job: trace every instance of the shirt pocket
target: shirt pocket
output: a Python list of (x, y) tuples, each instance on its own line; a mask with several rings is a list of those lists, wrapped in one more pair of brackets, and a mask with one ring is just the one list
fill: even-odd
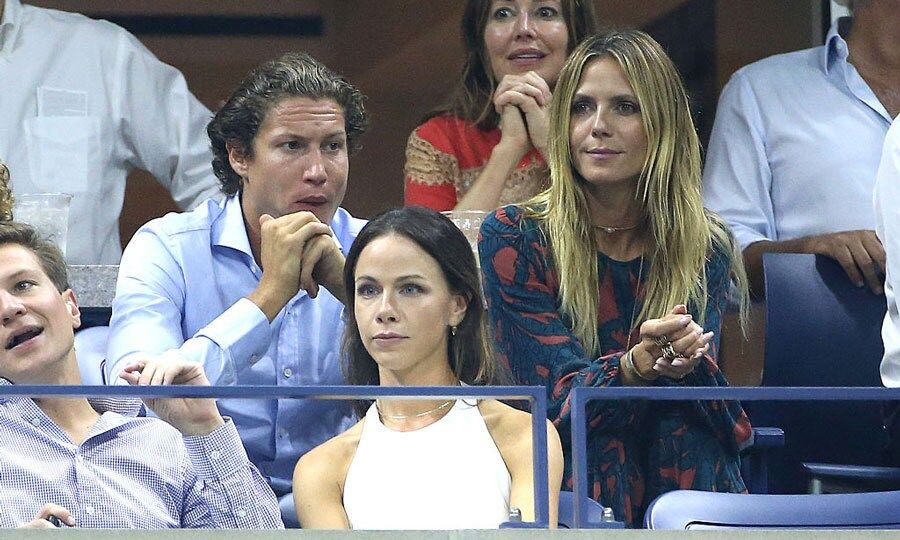
[(32, 183), (40, 192), (61, 192), (75, 194), (88, 192), (92, 178), (95, 184), (99, 184), (101, 172), (101, 129), (99, 117), (48, 116), (31, 118), (25, 121), (25, 135)]

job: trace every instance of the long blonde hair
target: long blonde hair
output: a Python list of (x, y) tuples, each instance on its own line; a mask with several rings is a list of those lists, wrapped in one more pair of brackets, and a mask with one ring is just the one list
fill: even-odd
[(571, 103), (586, 64), (602, 57), (614, 58), (625, 73), (637, 97), (649, 145), (636, 192), (644, 210), (644, 223), (649, 240), (644, 256), (649, 265), (644, 302), (635, 326), (646, 319), (664, 317), (676, 304), (687, 303), (697, 307), (701, 326), (707, 305), (708, 282), (705, 269), (708, 255), (713, 248), (732, 255), (731, 277), (737, 285), (743, 327), (747, 311), (747, 285), (742, 263), (727, 226), (718, 216), (704, 209), (701, 196), (701, 168), (700, 145), (691, 116), (688, 98), (678, 71), (658, 43), (645, 33), (637, 30), (622, 30), (589, 37), (573, 51), (562, 70), (555, 90), (550, 112), (549, 162), (551, 171), (551, 187), (525, 203), (525, 215), (538, 221), (551, 249), (559, 279), (559, 297), (563, 314), (571, 321), (572, 329), (590, 355), (600, 354), (597, 333), (598, 309), (598, 271), (596, 242), (581, 178), (574, 171), (570, 147)]

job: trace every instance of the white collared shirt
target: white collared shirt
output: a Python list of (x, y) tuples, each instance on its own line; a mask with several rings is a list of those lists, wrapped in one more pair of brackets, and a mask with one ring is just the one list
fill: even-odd
[(897, 302), (896, 295), (900, 288), (900, 203), (900, 126), (900, 120), (895, 120), (887, 134), (883, 149), (882, 157), (877, 176), (874, 199), (877, 224), (876, 231), (885, 248), (887, 259), (887, 273), (885, 287), (885, 293), (887, 301), (887, 311), (882, 329), (882, 335), (885, 351), (881, 367), (881, 373), (883, 384), (888, 387), (900, 387), (900, 313)]
[(218, 193), (218, 183), (211, 169), (211, 154), (205, 128), (212, 115), (190, 92), (180, 71), (159, 61), (135, 37), (116, 25), (76, 14), (24, 5), (18, 0), (5, 0), (0, 40), (0, 157), (10, 168), (13, 193), (67, 192), (74, 196), (70, 208), (67, 259), (70, 264), (118, 264), (121, 253), (118, 224), (128, 172), (134, 169), (148, 170), (166, 187), (180, 206), (189, 208)]

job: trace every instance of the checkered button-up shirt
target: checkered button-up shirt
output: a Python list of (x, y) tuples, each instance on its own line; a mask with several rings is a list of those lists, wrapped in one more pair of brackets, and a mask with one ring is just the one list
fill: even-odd
[[(45, 414), (32, 399), (21, 397), (0, 397), (0, 526), (15, 527), (32, 520), (45, 503), (57, 503), (71, 511), (79, 528), (282, 528), (280, 513), (273, 493), (255, 467), (249, 462), (233, 423), (228, 418), (225, 425), (206, 436), (183, 437), (175, 428), (158, 419), (123, 415), (91, 403), (102, 414), (81, 445), (74, 445), (68, 435)], [(116, 408), (133, 413), (134, 407)]]

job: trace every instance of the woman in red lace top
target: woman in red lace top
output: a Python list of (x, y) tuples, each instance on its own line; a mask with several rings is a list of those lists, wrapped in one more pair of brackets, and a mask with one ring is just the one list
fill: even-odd
[(547, 187), (549, 172), (544, 158), (547, 141), (547, 121), (552, 89), (568, 54), (581, 39), (595, 30), (593, 3), (587, 0), (468, 0), (461, 27), (466, 50), (466, 59), (458, 86), (448, 104), (432, 112), (427, 120), (410, 135), (406, 152), (405, 179), (405, 202), (444, 211), (454, 209), (491, 210), (501, 205), (525, 200)]

